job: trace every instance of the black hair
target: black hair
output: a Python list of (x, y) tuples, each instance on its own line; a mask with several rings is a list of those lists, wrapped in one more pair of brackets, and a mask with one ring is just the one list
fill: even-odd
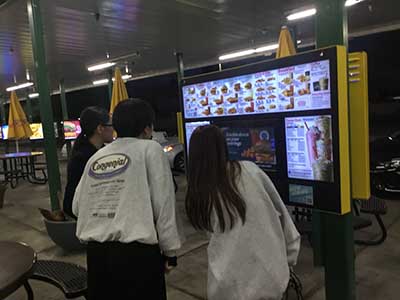
[(133, 99), (131, 98), (126, 100), (119, 103), (116, 107), (114, 111), (112, 121), (114, 130), (117, 132), (118, 137), (137, 137), (144, 132), (145, 127), (151, 127), (154, 123), (155, 119), (155, 115), (154, 111), (149, 103), (141, 99)]
[(82, 130), (74, 144), (72, 151), (73, 153), (80, 150), (79, 149), (82, 145), (88, 143), (90, 137), (92, 137), (96, 130), (99, 125), (105, 125), (109, 123), (110, 118), (108, 112), (104, 108), (95, 106), (91, 106), (84, 109), (80, 116), (80, 125)]

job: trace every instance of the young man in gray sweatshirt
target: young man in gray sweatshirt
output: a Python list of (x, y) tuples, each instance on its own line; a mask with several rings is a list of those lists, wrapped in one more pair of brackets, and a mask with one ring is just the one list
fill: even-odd
[(170, 168), (162, 148), (158, 143), (151, 140), (154, 120), (154, 112), (148, 103), (139, 99), (130, 99), (120, 103), (116, 108), (113, 115), (113, 126), (118, 136), (116, 140), (98, 151), (88, 162), (74, 196), (73, 205), (73, 213), (78, 217), (77, 236), (82, 242), (87, 242), (88, 292), (88, 299), (166, 299), (164, 272), (168, 271), (176, 265), (176, 252), (181, 246), (176, 220), (174, 187)]

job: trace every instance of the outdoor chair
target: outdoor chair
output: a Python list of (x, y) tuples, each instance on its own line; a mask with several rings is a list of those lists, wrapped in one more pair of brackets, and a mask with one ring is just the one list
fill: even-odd
[(33, 275), (29, 278), (32, 279), (46, 282), (60, 289), (64, 294), (67, 299), (77, 298), (83, 296), (86, 298), (87, 290), (87, 273), (86, 269), (78, 265), (70, 263), (58, 261), (46, 260), (38, 260), (35, 265), (35, 269)]
[[(356, 218), (360, 216), (360, 213), (370, 214), (375, 216), (376, 219), (381, 232), (379, 238), (375, 240), (355, 240), (355, 243), (359, 245), (367, 245), (371, 246), (378, 245), (382, 244), (386, 239), (387, 235), (387, 231), (385, 226), (382, 220), (381, 215), (385, 215), (387, 212), (387, 206), (385, 201), (375, 196), (371, 196), (369, 200), (360, 200), (356, 201), (354, 207)], [(357, 228), (360, 229), (372, 225), (372, 221), (368, 220), (370, 224), (363, 227)]]

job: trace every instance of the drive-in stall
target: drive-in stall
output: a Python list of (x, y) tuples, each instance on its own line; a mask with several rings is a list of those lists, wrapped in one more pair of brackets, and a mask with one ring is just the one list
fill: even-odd
[(350, 190), (347, 79), (346, 66), (347, 55), (345, 47), (337, 46), (280, 59), (268, 61), (185, 79), (182, 86), (183, 118), (186, 146), (192, 133), (199, 125), (214, 124), (222, 129), (226, 138), (230, 159), (253, 161), (271, 177), (283, 199), (288, 204), (310, 207), (321, 210), (341, 214), (350, 212)]

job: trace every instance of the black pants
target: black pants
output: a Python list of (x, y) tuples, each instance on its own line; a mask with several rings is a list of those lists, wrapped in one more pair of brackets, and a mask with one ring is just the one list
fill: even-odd
[(166, 292), (163, 260), (158, 245), (147, 245), (136, 242), (125, 244), (117, 242), (108, 242), (104, 243), (90, 242), (87, 248), (88, 290), (88, 299), (93, 300), (110, 299), (161, 300), (166, 300)]

